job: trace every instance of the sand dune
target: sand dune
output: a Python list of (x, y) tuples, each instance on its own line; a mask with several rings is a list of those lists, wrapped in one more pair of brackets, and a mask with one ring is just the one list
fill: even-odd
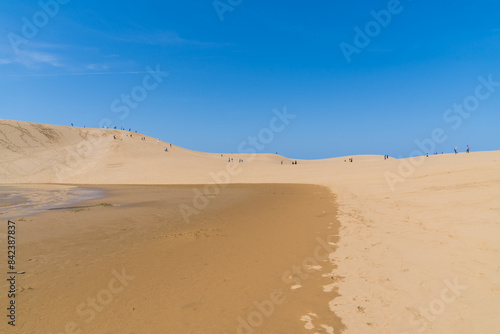
[(339, 248), (330, 256), (339, 267), (331, 273), (338, 278), (335, 284), (340, 296), (330, 302), (330, 308), (346, 325), (345, 333), (499, 333), (500, 326), (496, 320), (500, 299), (500, 151), (438, 155), (420, 159), (384, 160), (382, 156), (354, 156), (354, 163), (345, 162), (345, 157), (315, 161), (298, 161), (298, 165), (292, 165), (290, 159), (273, 154), (212, 154), (195, 152), (146, 136), (146, 142), (139, 139), (145, 135), (116, 130), (76, 128), (0, 120), (0, 183), (135, 184), (274, 183), (314, 184), (327, 186), (336, 195), (338, 208), (337, 219), (341, 222)]

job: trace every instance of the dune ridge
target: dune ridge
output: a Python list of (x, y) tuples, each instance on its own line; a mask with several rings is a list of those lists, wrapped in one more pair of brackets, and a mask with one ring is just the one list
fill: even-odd
[[(272, 183), (295, 183), (325, 185), (337, 196), (338, 218), (341, 222), (340, 237), (337, 251), (330, 255), (338, 267), (332, 274), (339, 278), (335, 285), (340, 295), (329, 306), (345, 323), (347, 333), (499, 333), (500, 327), (495, 317), (500, 303), (500, 239), (500, 151), (437, 155), (426, 158), (409, 173), (401, 173), (401, 162), (411, 163), (411, 159), (385, 159), (381, 156), (354, 156), (354, 163), (345, 163), (345, 157), (314, 161), (298, 160), (298, 165), (292, 165), (290, 159), (274, 154), (215, 154), (195, 152), (146, 136), (146, 142), (139, 139), (145, 135), (119, 130), (77, 128), (0, 120), (1, 161), (0, 166), (0, 183), (137, 184)], [(388, 172), (402, 179), (392, 189), (387, 179)]]

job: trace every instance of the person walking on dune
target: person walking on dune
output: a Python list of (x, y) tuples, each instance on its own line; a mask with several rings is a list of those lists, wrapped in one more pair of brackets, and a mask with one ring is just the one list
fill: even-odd
[(467, 153), (471, 152), (470, 151), (469, 145), (467, 145), (466, 150)]
[(455, 146), (454, 151), (456, 155), (458, 153), (457, 146)]

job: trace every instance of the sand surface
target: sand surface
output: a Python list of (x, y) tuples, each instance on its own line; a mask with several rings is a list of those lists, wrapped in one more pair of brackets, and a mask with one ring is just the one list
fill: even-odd
[[(500, 326), (496, 320), (500, 303), (500, 152), (479, 152), (430, 156), (426, 158), (384, 160), (382, 156), (354, 156), (354, 163), (345, 163), (346, 157), (316, 161), (298, 161), (298, 165), (292, 165), (290, 159), (270, 154), (249, 155), (213, 154), (194, 152), (148, 137), (142, 142), (139, 133), (127, 138), (127, 131), (73, 128), (8, 121), (0, 121), (0, 140), (3, 159), (0, 163), (0, 183), (128, 184), (200, 184), (215, 183), (215, 189), (226, 183), (251, 184), (311, 184), (327, 186), (335, 196), (340, 226), (338, 247), (331, 257), (336, 266), (331, 275), (336, 278), (332, 289), (338, 290), (339, 298), (327, 298), (332, 318), (340, 317), (346, 333), (499, 333)], [(197, 212), (188, 219), (195, 219), (210, 211), (211, 203), (204, 207), (197, 201), (206, 189), (202, 186), (192, 186), (184, 204)], [(311, 319), (312, 330), (302, 327), (303, 333), (328, 332), (321, 326), (323, 322), (304, 312), (304, 320)], [(323, 316), (322, 302), (306, 311)], [(115, 312), (114, 318), (126, 317), (127, 313)], [(100, 279), (104, 282), (109, 281), (109, 270)], [(239, 165), (238, 158), (246, 161)], [(73, 284), (81, 281), (74, 277)], [(227, 163), (232, 156), (234, 163)], [(82, 247), (89, 241), (82, 240)]]
[[(87, 333), (240, 333), (287, 333), (300, 331), (304, 324), (300, 318), (315, 309), (320, 325), (342, 329), (340, 319), (331, 315), (327, 303), (337, 294), (333, 291), (325, 295), (321, 286), (334, 282), (331, 276), (322, 276), (333, 270), (334, 266), (328, 255), (334, 251), (338, 233), (334, 197), (326, 187), (304, 185), (232, 185), (223, 189), (204, 211), (186, 223), (177, 207), (192, 195), (192, 186), (104, 186), (108, 194), (105, 205), (99, 200), (91, 200), (65, 210), (59, 210), (17, 219), (18, 257), (19, 267), (27, 273), (19, 278), (20, 290), (18, 300), (18, 333), (60, 333), (68, 325)], [(125, 276), (124, 283), (115, 278)], [(297, 283), (303, 287), (292, 290)], [(300, 269), (292, 273), (294, 265)]]
[(87, 188), (65, 185), (41, 184), (31, 185), (0, 185), (0, 219), (7, 219), (26, 216), (51, 209), (52, 210), (88, 199), (98, 198), (103, 196), (103, 192), (97, 189)]

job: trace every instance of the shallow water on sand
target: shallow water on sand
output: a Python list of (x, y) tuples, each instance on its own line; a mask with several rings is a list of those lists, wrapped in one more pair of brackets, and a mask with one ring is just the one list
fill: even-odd
[(87, 200), (103, 197), (104, 193), (102, 190), (68, 185), (0, 185), (0, 218), (3, 219), (25, 216), (65, 206)]

